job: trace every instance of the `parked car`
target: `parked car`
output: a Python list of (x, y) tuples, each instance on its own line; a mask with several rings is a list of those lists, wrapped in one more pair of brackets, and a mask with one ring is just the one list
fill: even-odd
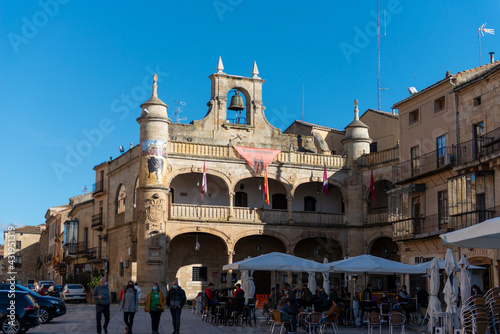
[[(47, 296), (43, 296), (24, 287), (16, 284), (15, 284), (16, 292), (20, 291), (24, 291), (31, 295), (40, 307), (39, 316), (42, 324), (50, 321), (54, 318), (64, 315), (66, 312), (66, 307), (65, 302), (58, 298)], [(9, 290), (10, 285), (6, 283), (0, 283), (0, 290)]]
[(85, 302), (86, 300), (86, 291), (83, 285), (79, 284), (68, 284), (66, 285), (65, 285), (61, 294), (61, 298), (65, 301), (76, 301)]
[[(32, 296), (28, 292), (20, 291), (13, 293), (7, 290), (0, 290), (0, 328), (3, 333), (10, 333), (14, 334), (25, 333), (28, 329), (36, 326), (40, 323), (39, 312), (40, 308)], [(12, 300), (15, 300), (15, 312), (13, 320), (10, 316), (11, 312), (9, 309)]]

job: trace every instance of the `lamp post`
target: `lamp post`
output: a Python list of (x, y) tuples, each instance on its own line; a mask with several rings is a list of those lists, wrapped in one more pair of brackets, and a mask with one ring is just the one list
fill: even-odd
[(102, 234), (103, 230), (101, 225), (97, 230), (97, 232), (99, 240), (98, 257), (100, 259), (101, 259), (102, 239)]

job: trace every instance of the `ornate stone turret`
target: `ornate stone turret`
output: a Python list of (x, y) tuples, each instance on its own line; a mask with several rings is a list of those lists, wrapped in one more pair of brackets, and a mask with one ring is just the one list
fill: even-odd
[(169, 170), (168, 158), (169, 120), (167, 112), (168, 106), (157, 97), (157, 75), (154, 74), (152, 97), (141, 105), (142, 110), (141, 115), (137, 120), (140, 125), (140, 141), (142, 149), (139, 166), (139, 183), (137, 203), (138, 216), (137, 221), (137, 279), (140, 285), (149, 286), (165, 277), (166, 271), (166, 251), (164, 234), (165, 230), (165, 221), (168, 199), (168, 189), (166, 185), (167, 174)]
[(357, 160), (361, 155), (370, 152), (370, 144), (373, 140), (369, 138), (368, 126), (359, 120), (358, 100), (354, 100), (354, 121), (349, 124), (345, 129), (345, 136), (342, 142), (344, 145), (345, 152), (347, 153), (347, 165), (352, 168), (353, 166), (353, 162)]

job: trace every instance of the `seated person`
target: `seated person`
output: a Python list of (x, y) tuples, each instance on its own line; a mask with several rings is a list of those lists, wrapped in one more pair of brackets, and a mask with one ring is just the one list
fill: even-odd
[(278, 308), (277, 308), (280, 312), (280, 317), (282, 322), (287, 321), (293, 322), (292, 323), (292, 327), (293, 325), (294, 318), (296, 321), (296, 317), (293, 317), (291, 308), (286, 297), (284, 297), (279, 301)]
[(206, 289), (205, 291), (205, 295), (207, 302), (209, 306), (219, 306), (220, 304), (215, 298), (213, 291), (214, 289), (214, 283), (209, 283), (209, 285)]
[(233, 294), (233, 299), (240, 298), (245, 298), (245, 294), (244, 290), (241, 289), (241, 283), (240, 285), (239, 283), (235, 285), (236, 289)]
[(403, 285), (397, 296), (397, 301), (399, 302), (395, 304), (393, 308), (394, 311), (399, 311), (407, 305), (409, 304), (410, 300), (410, 296), (406, 289), (406, 285)]
[(333, 322), (335, 320), (336, 314), (342, 312), (343, 310), (342, 308), (337, 305), (334, 301), (332, 301), (332, 305), (330, 309), (328, 311), (324, 312), (322, 317), (320, 321), (320, 323), (322, 323), (328, 320), (329, 321)]

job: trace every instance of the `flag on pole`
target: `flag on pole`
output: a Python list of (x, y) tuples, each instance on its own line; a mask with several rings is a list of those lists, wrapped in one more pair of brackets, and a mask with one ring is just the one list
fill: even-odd
[(266, 205), (270, 205), (269, 196), (268, 178), (267, 177), (267, 167), (265, 167), (264, 172), (265, 170), (264, 184), (264, 188), (265, 202), (268, 204)]
[(373, 170), (371, 170), (371, 174), (370, 189), (370, 193), (372, 194), (374, 201), (375, 202), (376, 202), (375, 187), (374, 181)]
[(204, 163), (203, 174), (202, 179), (201, 192), (202, 200), (204, 197), (205, 193), (207, 193), (207, 178), (206, 174), (205, 161)]
[(323, 186), (321, 187), (324, 189), (322, 189), (325, 196), (325, 198), (328, 194), (328, 179), (327, 175), (326, 164), (324, 166)]
[(485, 23), (478, 29), (482, 36), (484, 36), (485, 32), (486, 34), (490, 34), (494, 35), (494, 29), (488, 28), (486, 28), (486, 24), (488, 23)]

